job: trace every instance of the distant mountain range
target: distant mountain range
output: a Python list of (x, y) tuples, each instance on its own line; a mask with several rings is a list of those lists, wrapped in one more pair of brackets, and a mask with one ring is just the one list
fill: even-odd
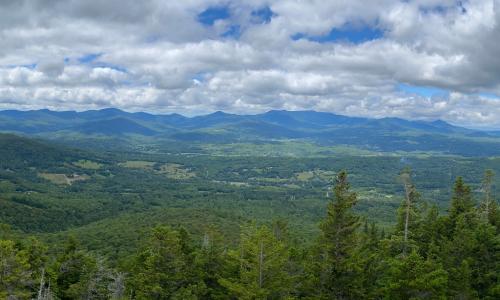
[(290, 140), (302, 140), (324, 145), (349, 145), (376, 151), (433, 151), (441, 153), (474, 156), (481, 155), (500, 155), (500, 133), (474, 130), (455, 126), (440, 120), (431, 122), (423, 121), (412, 121), (396, 118), (375, 119), (343, 116), (331, 113), (311, 111), (293, 111), (273, 110), (265, 113), (253, 115), (239, 115), (220, 112), (194, 117), (186, 117), (178, 114), (156, 115), (142, 112), (132, 113), (112, 108), (99, 110), (91, 110), (82, 112), (41, 110), (25, 111), (10, 110), (0, 111), (0, 131), (51, 138), (90, 137), (126, 138), (131, 136), (192, 143), (224, 143)]

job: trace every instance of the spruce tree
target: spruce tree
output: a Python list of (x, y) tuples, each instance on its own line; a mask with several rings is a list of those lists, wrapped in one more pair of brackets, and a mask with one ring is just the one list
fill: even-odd
[(394, 258), (389, 260), (389, 266), (387, 272), (387, 276), (383, 279), (384, 283), (381, 298), (390, 299), (446, 299), (446, 294), (448, 279), (447, 273), (438, 262), (428, 259), (426, 260), (413, 250), (409, 255), (402, 257)]
[(28, 255), (26, 251), (17, 249), (14, 242), (9, 240), (0, 240), (0, 299), (29, 299), (31, 292), (28, 287), (33, 283), (32, 281)]
[(474, 208), (474, 202), (473, 200), (470, 186), (465, 184), (462, 177), (458, 177), (455, 182), (453, 193), (451, 201), (451, 206), (449, 212), (449, 216), (453, 223), (455, 222), (457, 217), (461, 214), (469, 212)]
[(333, 193), (333, 198), (328, 205), (326, 218), (322, 223), (320, 227), (322, 231), (322, 246), (325, 257), (323, 286), (328, 298), (339, 299), (354, 299), (359, 298), (360, 287), (359, 266), (356, 260), (358, 237), (358, 230), (360, 226), (360, 218), (352, 211), (357, 201), (357, 197), (355, 193), (350, 191), (350, 184), (348, 183), (346, 171), (340, 171), (336, 178)]
[(232, 278), (220, 278), (220, 284), (225, 287), (230, 295), (239, 299), (281, 299), (285, 298), (289, 295), (290, 287), (290, 279), (286, 271), (289, 255), (288, 250), (285, 244), (277, 239), (271, 230), (266, 226), (257, 227), (253, 224), (242, 229), (239, 248), (229, 252), (228, 263), (236, 270), (233, 274)]
[(177, 292), (187, 293), (180, 288), (187, 286), (186, 269), (187, 267), (179, 232), (165, 226), (159, 226), (154, 229), (152, 235), (148, 244), (144, 250), (136, 256), (132, 272), (128, 280), (129, 292), (137, 299), (166, 299), (174, 297)]

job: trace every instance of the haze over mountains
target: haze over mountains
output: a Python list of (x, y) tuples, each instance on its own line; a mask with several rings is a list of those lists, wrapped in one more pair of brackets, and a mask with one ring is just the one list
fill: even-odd
[(178, 114), (156, 115), (142, 112), (132, 113), (113, 108), (98, 110), (91, 110), (82, 112), (41, 110), (25, 111), (10, 110), (0, 111), (0, 131), (40, 136), (40, 137), (69, 139), (87, 137), (128, 138), (132, 136), (158, 140), (198, 143), (225, 143), (291, 140), (307, 141), (322, 145), (348, 145), (367, 150), (386, 152), (393, 151), (433, 151), (442, 153), (472, 156), (500, 155), (500, 134), (496, 132), (479, 131), (451, 125), (443, 121), (412, 121), (396, 118), (387, 118), (377, 119), (350, 117), (325, 112), (307, 111), (294, 111), (274, 110), (255, 115), (242, 115), (230, 114), (219, 111), (211, 114), (193, 117), (186, 117)]

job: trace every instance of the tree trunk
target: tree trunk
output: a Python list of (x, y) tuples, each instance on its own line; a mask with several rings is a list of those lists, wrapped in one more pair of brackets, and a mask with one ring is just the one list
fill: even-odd
[(408, 229), (410, 213), (411, 200), (410, 197), (410, 188), (409, 184), (405, 182), (405, 189), (406, 207), (405, 216), (404, 235), (403, 254), (406, 255), (406, 251), (408, 235)]
[(261, 239), (260, 244), (259, 262), (259, 288), (262, 288), (263, 282), (263, 246), (263, 242)]

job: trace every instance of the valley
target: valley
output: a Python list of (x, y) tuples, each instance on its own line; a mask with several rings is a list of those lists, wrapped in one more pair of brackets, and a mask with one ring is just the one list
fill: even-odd
[[(400, 139), (401, 132), (386, 130), (363, 140), (367, 143), (361, 146), (355, 141), (363, 139), (346, 131), (340, 141), (353, 140), (352, 144), (337, 144), (332, 140), (318, 140), (314, 138), (271, 138), (240, 135), (240, 127), (223, 130), (223, 139), (204, 139), (201, 133), (179, 133), (175, 136), (151, 135), (147, 132), (119, 133), (106, 121), (106, 131), (77, 133), (68, 131), (28, 132), (5, 133), (0, 133), (0, 220), (0, 235), (4, 238), (23, 240), (33, 237), (50, 247), (48, 255), (56, 255), (65, 249), (67, 242), (73, 240), (92, 257), (103, 257), (109, 267), (119, 270), (128, 270), (132, 257), (150, 241), (151, 233), (163, 226), (177, 230), (188, 230), (193, 247), (210, 232), (215, 232), (227, 248), (240, 247), (248, 225), (265, 228), (286, 227), (290, 245), (304, 251), (314, 248), (323, 233), (320, 225), (325, 217), (325, 210), (334, 195), (335, 179), (342, 170), (349, 171), (349, 180), (358, 200), (353, 211), (366, 226), (375, 226), (380, 233), (395, 236), (394, 228), (400, 221), (399, 210), (405, 198), (404, 185), (400, 173), (411, 167), (411, 180), (419, 192), (418, 208), (424, 212), (433, 210), (444, 215), (448, 215), (455, 179), (461, 175), (471, 188), (471, 194), (478, 203), (484, 198), (483, 173), (489, 169), (500, 175), (500, 156), (468, 155), (469, 147), (478, 147), (485, 153), (495, 153), (498, 149), (490, 146), (498, 142), (494, 133), (484, 133), (488, 138), (467, 137), (481, 134), (455, 128), (453, 133), (446, 133), (455, 150), (442, 152), (443, 144), (428, 144), (430, 151), (408, 151), (403, 144), (390, 142), (393, 152), (375, 145), (381, 140)], [(416, 145), (410, 138), (421, 134), (404, 129), (405, 142)], [(498, 194), (500, 183), (497, 176), (491, 184), (491, 194)], [(220, 135), (220, 130), (210, 129)], [(122, 121), (116, 128), (122, 128)], [(106, 111), (93, 114), (110, 113)]]

